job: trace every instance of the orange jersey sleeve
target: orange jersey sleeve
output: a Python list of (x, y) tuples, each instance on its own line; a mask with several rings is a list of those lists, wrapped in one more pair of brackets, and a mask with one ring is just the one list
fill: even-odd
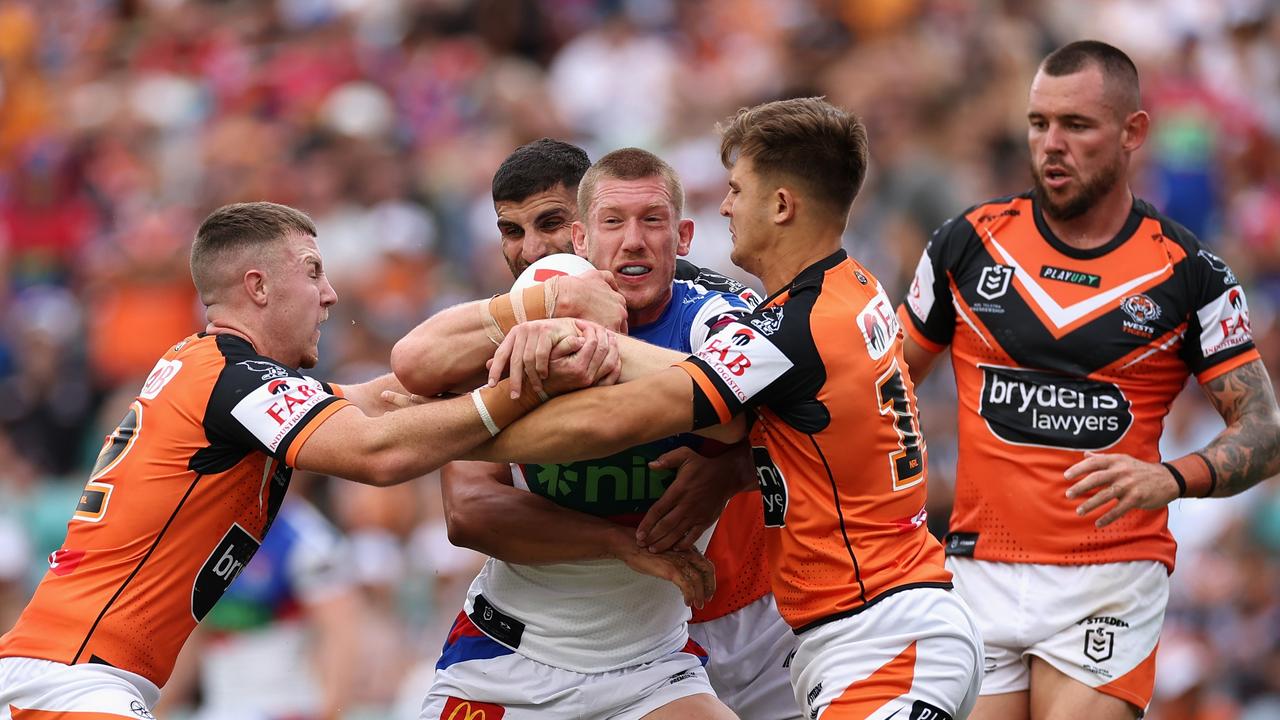
[(14, 628), (0, 640), (0, 656), (24, 656), (71, 664), (99, 662), (138, 674), (163, 686), (182, 645), (256, 551), (281, 504), (292, 473), (285, 460), (302, 438), (344, 401), (332, 396), (327, 386), (257, 355), (247, 341), (235, 337), (196, 335), (176, 345), (160, 359), (116, 430), (108, 436), (73, 516), (63, 546), (50, 557), (50, 568)]

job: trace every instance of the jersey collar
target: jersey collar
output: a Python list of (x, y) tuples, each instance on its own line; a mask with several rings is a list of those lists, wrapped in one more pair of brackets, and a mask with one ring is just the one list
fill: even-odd
[(1138, 207), (1139, 201), (1134, 197), (1126, 222), (1114, 237), (1106, 243), (1095, 248), (1085, 249), (1076, 248), (1062, 241), (1049, 227), (1043, 216), (1041, 206), (1034, 191), (1030, 192), (1032, 204), (1032, 213), (1036, 227), (1048, 244), (1061, 254), (1075, 259), (1086, 260), (1103, 256), (1119, 247), (1133, 235), (1143, 219)]
[(842, 248), (812, 264), (804, 269), (789, 283), (760, 303), (759, 307), (761, 308), (771, 305), (779, 297), (785, 293), (794, 293), (805, 288), (820, 288), (826, 272), (843, 262), (848, 258), (846, 250)]

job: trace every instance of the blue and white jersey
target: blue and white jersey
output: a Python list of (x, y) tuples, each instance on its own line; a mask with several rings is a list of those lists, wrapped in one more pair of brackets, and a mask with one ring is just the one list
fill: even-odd
[(702, 271), (699, 276), (688, 280), (676, 279), (673, 283), (672, 300), (660, 318), (649, 324), (631, 328), (629, 334), (650, 344), (686, 352), (691, 352), (702, 345), (715, 328), (750, 313), (759, 300), (753, 303), (736, 294), (711, 289), (705, 281), (708, 271)]
[[(622, 561), (604, 560), (532, 566), (489, 560), (473, 583), (463, 608), (477, 627), (508, 652), (518, 652), (541, 663), (578, 672), (604, 672), (645, 663), (681, 649), (687, 641), (688, 610), (675, 584), (630, 570)], [(604, 458), (567, 464), (513, 466), (514, 484), (568, 508), (631, 526), (636, 526), (674, 477), (672, 471), (650, 469), (647, 462), (680, 445), (697, 445), (700, 437), (686, 434), (638, 446)], [(733, 281), (684, 263), (685, 278), (674, 280), (672, 300), (657, 321), (631, 329), (632, 337), (682, 352), (691, 352), (721, 325), (751, 313), (754, 293)], [(442, 668), (452, 661), (448, 655), (441, 658)], [(705, 534), (699, 547), (704, 549), (709, 533)], [(747, 299), (735, 293), (745, 291)]]

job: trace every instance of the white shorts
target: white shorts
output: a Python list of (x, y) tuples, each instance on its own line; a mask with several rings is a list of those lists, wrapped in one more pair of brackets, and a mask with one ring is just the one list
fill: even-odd
[(981, 676), (982, 642), (978, 628), (963, 600), (953, 591), (936, 588), (917, 588), (894, 593), (855, 615), (818, 626), (801, 634), (791, 670), (796, 701), (807, 711), (807, 717), (834, 720), (923, 720), (960, 720), (967, 717), (977, 699)]
[(1087, 565), (1055, 565), (993, 562), (949, 556), (947, 566), (954, 574), (953, 584), (973, 609), (985, 642), (983, 695), (1026, 691), (1029, 687), (1029, 656), (1039, 657), (1057, 670), (1082, 683), (1144, 709), (1151, 700), (1155, 674), (1155, 655), (1168, 598), (1169, 576), (1163, 563), (1144, 561)]
[(435, 678), (425, 700), (419, 720), (524, 720), (534, 718), (595, 718), (615, 720), (636, 720), (667, 704), (686, 696), (714, 693), (704, 668), (707, 653), (691, 640), (682, 650), (637, 666), (600, 673), (581, 673), (554, 667), (527, 658), (483, 634), (465, 614), (460, 614), (452, 629), (437, 666)]
[(68, 665), (41, 659), (7, 657), (0, 659), (0, 720), (48, 720), (63, 717), (62, 713), (76, 713), (75, 717), (85, 720), (152, 720), (150, 709), (159, 699), (159, 690), (153, 683), (136, 674), (101, 664)]
[(711, 684), (719, 698), (743, 720), (798, 720), (802, 717), (800, 707), (795, 703), (789, 671), (790, 659), (797, 643), (796, 636), (779, 614), (772, 592), (746, 606), (714, 620), (689, 625), (689, 636), (707, 651), (709, 658), (706, 668)]

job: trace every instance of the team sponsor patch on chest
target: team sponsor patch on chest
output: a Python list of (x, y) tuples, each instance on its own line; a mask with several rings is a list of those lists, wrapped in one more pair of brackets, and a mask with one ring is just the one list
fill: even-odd
[(207, 559), (198, 574), (192, 588), (192, 613), (197, 623), (203, 619), (227, 590), (260, 547), (260, 542), (238, 524), (234, 523)]
[(984, 375), (979, 412), (994, 435), (1009, 444), (1081, 450), (1100, 450), (1114, 445), (1124, 437), (1133, 421), (1130, 405), (1122, 390), (1113, 384), (1038, 371), (985, 365), (979, 365)]
[(1042, 265), (1040, 273), (1040, 277), (1061, 282), (1095, 288), (1100, 287), (1101, 275), (1047, 265)]

